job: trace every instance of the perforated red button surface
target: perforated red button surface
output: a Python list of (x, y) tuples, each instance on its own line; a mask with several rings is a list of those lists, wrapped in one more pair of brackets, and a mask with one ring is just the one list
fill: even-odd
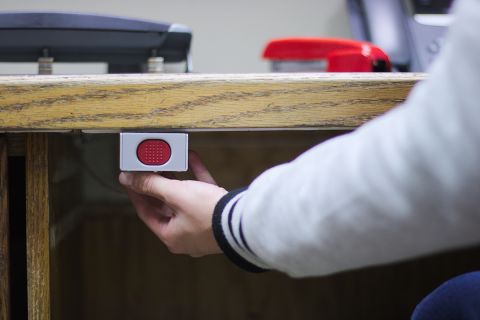
[(162, 165), (168, 162), (171, 156), (171, 150), (170, 146), (166, 141), (159, 139), (149, 139), (143, 141), (138, 145), (137, 150), (137, 157), (143, 164), (148, 165)]

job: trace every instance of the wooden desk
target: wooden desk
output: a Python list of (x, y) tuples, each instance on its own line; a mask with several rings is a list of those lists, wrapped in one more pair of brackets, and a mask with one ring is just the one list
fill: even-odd
[[(113, 75), (79, 76), (5, 76), (0, 79), (0, 142), (0, 319), (9, 319), (10, 305), (11, 271), (22, 272), (22, 265), (12, 265), (9, 260), (12, 237), (8, 219), (25, 213), (26, 284), (28, 320), (49, 320), (52, 313), (52, 262), (52, 250), (56, 250), (52, 239), (52, 178), (49, 172), (52, 168), (51, 158), (58, 154), (61, 144), (56, 137), (66, 132), (73, 136), (134, 130), (183, 131), (192, 132), (194, 146), (202, 147), (221, 138), (230, 141), (232, 134), (242, 143), (249, 141), (258, 133), (247, 133), (238, 139), (240, 131), (255, 131), (272, 141), (295, 141), (295, 137), (310, 138), (301, 133), (287, 134), (284, 130), (326, 130), (328, 137), (353, 129), (402, 102), (415, 83), (425, 77), (420, 74), (284, 74), (234, 75)], [(10, 164), (20, 158), (25, 164), (25, 199), (9, 193), (9, 178), (17, 180), (18, 176), (7, 177)], [(21, 212), (22, 205), (15, 205), (17, 212), (9, 210), (8, 198), (25, 203), (25, 212)], [(361, 283), (362, 274), (358, 277), (345, 276), (342, 281)], [(284, 132), (278, 135), (263, 135), (263, 131)], [(56, 306), (58, 316), (65, 313), (61, 306)], [(57, 191), (68, 198), (68, 189)], [(84, 317), (95, 315), (84, 311)], [(90, 210), (104, 211), (98, 207)], [(89, 235), (89, 242), (96, 236)], [(338, 279), (336, 285), (328, 288), (338, 288)], [(312, 139), (305, 145), (314, 143)], [(205, 131), (215, 132), (196, 134)]]
[(25, 130), (68, 130), (89, 129), (93, 130), (152, 129), (220, 130), (255, 129), (278, 129), (311, 128), (317, 129), (340, 128), (354, 128), (403, 101), (413, 85), (425, 76), (418, 74), (270, 74), (248, 75), (119, 75), (0, 77), (0, 129)]

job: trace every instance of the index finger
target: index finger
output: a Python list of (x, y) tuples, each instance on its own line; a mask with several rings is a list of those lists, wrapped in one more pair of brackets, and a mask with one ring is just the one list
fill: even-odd
[(122, 172), (119, 176), (119, 182), (126, 187), (140, 194), (148, 195), (154, 197), (158, 198), (166, 202), (174, 196), (176, 184), (179, 181), (175, 180), (169, 179), (155, 173), (149, 172)]
[(152, 207), (145, 198), (147, 196), (138, 194), (132, 190), (126, 189), (127, 193), (132, 204), (137, 212), (138, 217), (143, 221), (148, 228), (162, 240), (164, 239), (164, 230), (171, 219), (171, 215), (166, 212), (162, 214), (158, 214), (156, 208)]

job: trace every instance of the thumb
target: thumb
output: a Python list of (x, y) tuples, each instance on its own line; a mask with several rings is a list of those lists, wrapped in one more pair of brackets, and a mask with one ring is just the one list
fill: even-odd
[(158, 174), (150, 172), (121, 172), (119, 178), (119, 182), (124, 186), (138, 193), (158, 198), (165, 201), (166, 198), (171, 198), (174, 193), (176, 185), (177, 180), (169, 179), (162, 176)]
[(210, 184), (217, 185), (217, 184), (214, 179), (197, 153), (191, 150), (189, 152), (189, 162), (190, 168), (192, 171), (195, 177), (198, 181), (205, 182)]

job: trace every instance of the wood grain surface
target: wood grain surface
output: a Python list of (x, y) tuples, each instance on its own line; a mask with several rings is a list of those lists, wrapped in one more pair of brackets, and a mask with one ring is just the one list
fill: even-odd
[[(155, 320), (166, 319), (287, 320), (304, 319), (339, 320), (349, 319), (368, 320), (382, 319), (397, 320), (409, 319), (416, 304), (427, 294), (444, 281), (456, 275), (478, 269), (480, 262), (480, 247), (443, 254), (392, 265), (353, 271), (325, 277), (293, 279), (279, 273), (249, 274), (240, 270), (220, 255), (197, 259), (171, 254), (138, 217), (125, 195), (118, 192), (118, 135), (89, 135), (80, 143), (76, 134), (51, 134), (49, 138), (51, 187), (50, 192), (52, 218), (64, 218), (71, 212), (77, 213), (81, 218), (75, 228), (70, 228), (53, 250), (52, 271), (52, 318), (73, 320), (96, 319), (108, 320), (129, 319)], [(198, 152), (220, 185), (230, 190), (247, 185), (262, 172), (268, 168), (291, 160), (311, 146), (343, 133), (323, 130), (313, 131), (236, 132), (194, 132), (189, 135), (189, 146)], [(75, 158), (83, 159), (82, 165), (75, 164)], [(66, 225), (59, 223), (57, 232)], [(179, 178), (192, 178), (182, 174)]]
[(27, 135), (26, 148), (26, 190), (27, 210), (26, 223), (27, 245), (27, 273), (28, 315), (28, 320), (45, 320), (50, 319), (50, 271), (49, 220), (49, 197), (48, 164), (48, 138), (46, 133), (31, 133)]
[(266, 74), (204, 75), (200, 74), (154, 75), (148, 74), (73, 76), (0, 76), (0, 130), (59, 130), (82, 129), (98, 130), (145, 129), (214, 129), (231, 129), (346, 128), (354, 128), (386, 111), (404, 100), (414, 84), (425, 77), (420, 74), (383, 73), (342, 73), (324, 74)]
[[(480, 264), (480, 247), (459, 251), (392, 265), (353, 271), (325, 277), (293, 279), (279, 273), (249, 274), (240, 270), (220, 255), (197, 259), (171, 254), (138, 217), (125, 195), (114, 191), (118, 187), (118, 135), (90, 135), (81, 143), (75, 143), (76, 135), (52, 134), (49, 140), (51, 178), (65, 176), (66, 165), (73, 166), (70, 178), (51, 184), (50, 195), (54, 217), (66, 217), (68, 211), (75, 211), (81, 218), (77, 226), (69, 231), (54, 249), (52, 280), (56, 285), (52, 289), (52, 318), (73, 320), (96, 319), (140, 319), (144, 320), (167, 319), (285, 320), (304, 319), (339, 320), (409, 319), (416, 304), (427, 294), (444, 281), (456, 275), (477, 269)], [(194, 132), (189, 135), (189, 145), (198, 152), (220, 185), (230, 190), (247, 185), (262, 172), (268, 168), (293, 159), (311, 146), (343, 133), (323, 130), (315, 131), (235, 132)], [(73, 156), (84, 160), (82, 166), (75, 166)], [(181, 174), (180, 179), (192, 178)], [(83, 181), (76, 180), (75, 176), (83, 177)], [(93, 168), (96, 178), (90, 175)]]
[(7, 143), (5, 135), (0, 135), (0, 320), (6, 320), (10, 319), (10, 284), (9, 277), (10, 273), (9, 270), (10, 266), (9, 259), (9, 221), (8, 198), (8, 175), (7, 164), (8, 160), (7, 153)]

